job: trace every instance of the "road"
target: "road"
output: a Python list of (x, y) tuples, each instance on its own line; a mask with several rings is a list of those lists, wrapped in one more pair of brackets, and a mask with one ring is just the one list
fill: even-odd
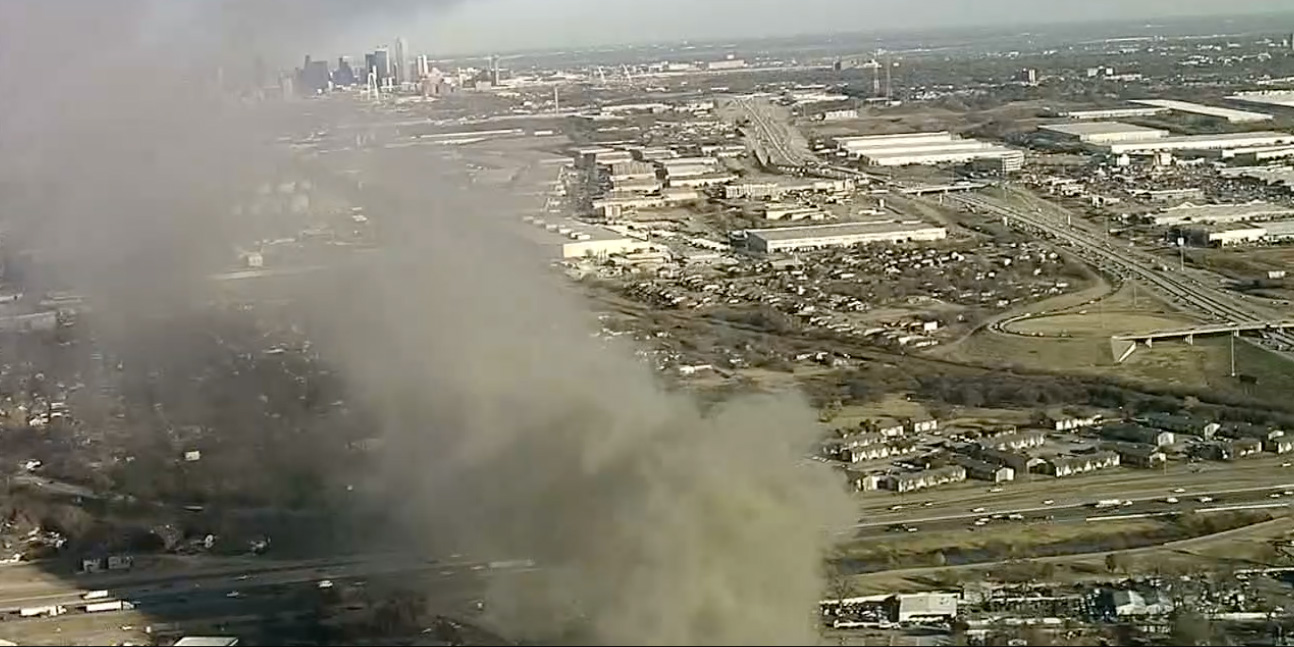
[[(1121, 499), (1133, 503), (1099, 510), (1092, 505), (1095, 501), (1080, 502), (1062, 501), (1047, 505), (1040, 502), (1026, 506), (996, 506), (985, 504), (955, 512), (926, 512), (922, 506), (905, 506), (901, 509), (872, 515), (856, 526), (859, 536), (868, 536), (892, 531), (894, 527), (901, 526), (924, 531), (949, 530), (974, 526), (977, 521), (987, 519), (986, 523), (1029, 522), (1041, 521), (1093, 523), (1118, 519), (1147, 518), (1195, 512), (1210, 513), (1241, 509), (1287, 509), (1294, 506), (1294, 482), (1268, 486), (1175, 492), (1165, 488), (1162, 494)], [(1012, 515), (1021, 515), (1022, 519), (1007, 519)], [(1176, 499), (1177, 503), (1168, 503), (1170, 497)]]
[[(1077, 226), (1040, 212), (1006, 206), (974, 193), (947, 196), (952, 200), (985, 212), (1022, 223), (1072, 247), (1079, 255), (1103, 268), (1138, 280), (1160, 292), (1184, 309), (1223, 323), (1247, 323), (1283, 319), (1286, 314), (1259, 305), (1206, 284), (1189, 276), (1167, 272), (1161, 269), (1162, 261), (1142, 250), (1111, 243), (1105, 236), (1086, 228)], [(1289, 347), (1294, 347), (1294, 334), (1282, 331), (1269, 333), (1270, 338)]]
[(775, 114), (778, 108), (761, 99), (749, 98), (740, 98), (734, 102), (748, 118), (750, 126), (746, 131), (758, 156), (771, 167), (801, 167), (818, 165), (819, 161), (808, 149), (807, 143), (788, 121)]
[(0, 613), (13, 613), (22, 608), (51, 605), (84, 606), (83, 594), (93, 590), (108, 590), (108, 597), (94, 601), (130, 600), (141, 610), (147, 611), (152, 604), (172, 602), (178, 599), (214, 591), (222, 594), (264, 587), (313, 584), (323, 581), (422, 573), (444, 577), (463, 575), (497, 575), (502, 573), (527, 572), (533, 568), (523, 563), (463, 561), (438, 561), (406, 556), (378, 555), (376, 556), (284, 564), (272, 562), (259, 566), (190, 572), (158, 571), (103, 577), (80, 577), (74, 586), (82, 587), (70, 590), (67, 583), (52, 581), (12, 584), (4, 582), (4, 571), (0, 569)]

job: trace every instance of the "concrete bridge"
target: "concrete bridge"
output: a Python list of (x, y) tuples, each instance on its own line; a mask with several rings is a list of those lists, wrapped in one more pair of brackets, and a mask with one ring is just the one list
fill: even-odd
[(1239, 335), (1244, 332), (1265, 331), (1277, 331), (1294, 329), (1294, 320), (1271, 320), (1265, 321), (1236, 322), (1223, 324), (1213, 324), (1141, 333), (1118, 335), (1111, 337), (1111, 349), (1117, 363), (1121, 363), (1134, 352), (1139, 343), (1152, 348), (1155, 341), (1181, 339), (1192, 345), (1196, 336), (1223, 334)]

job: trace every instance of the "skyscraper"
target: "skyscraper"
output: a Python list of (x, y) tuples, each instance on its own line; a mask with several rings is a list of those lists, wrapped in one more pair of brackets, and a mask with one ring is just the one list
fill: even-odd
[(394, 42), (393, 50), (392, 73), (395, 83), (401, 83), (410, 79), (404, 78), (409, 72), (408, 62), (406, 58), (407, 48), (407, 42), (401, 37), (397, 37)]
[(333, 81), (336, 86), (353, 86), (357, 81), (355, 73), (346, 57), (339, 57), (336, 70), (333, 75)]
[(373, 66), (376, 70), (378, 80), (380, 85), (387, 85), (392, 78), (392, 73), (390, 55), (388, 49), (384, 47), (380, 47), (375, 50), (373, 54), (374, 62)]
[(426, 54), (417, 56), (415, 68), (416, 70), (415, 80), (420, 80), (430, 75), (431, 69), (429, 58)]

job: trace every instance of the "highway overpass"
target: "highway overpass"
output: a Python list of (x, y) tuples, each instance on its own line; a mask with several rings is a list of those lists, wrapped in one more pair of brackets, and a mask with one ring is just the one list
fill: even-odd
[(1269, 320), (1265, 321), (1237, 322), (1222, 324), (1211, 324), (1182, 328), (1139, 333), (1116, 335), (1111, 337), (1111, 348), (1116, 361), (1120, 363), (1127, 359), (1140, 343), (1152, 348), (1154, 341), (1181, 339), (1192, 345), (1196, 336), (1227, 334), (1237, 335), (1244, 332), (1267, 331), (1280, 331), (1294, 329), (1294, 320)]

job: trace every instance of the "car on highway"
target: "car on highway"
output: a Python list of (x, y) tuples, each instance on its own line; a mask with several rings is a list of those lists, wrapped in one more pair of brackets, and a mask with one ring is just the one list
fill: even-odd
[(1178, 487), (1178, 488), (1173, 489), (1172, 492), (1176, 494), (1180, 494), (1186, 492), (1185, 488)]
[(1044, 505), (1048, 506), (1052, 505), (1056, 502), (1052, 499), (1042, 500), (1042, 505)]
[(983, 507), (977, 507), (972, 509), (971, 510), (972, 513), (982, 513), (987, 511), (987, 508)]
[(1176, 497), (1169, 497), (1165, 499), (1165, 503), (1171, 504), (1175, 504), (1179, 503), (1179, 499)]
[(1199, 503), (1210, 503), (1215, 500), (1212, 496), (1202, 496), (1197, 499)]

